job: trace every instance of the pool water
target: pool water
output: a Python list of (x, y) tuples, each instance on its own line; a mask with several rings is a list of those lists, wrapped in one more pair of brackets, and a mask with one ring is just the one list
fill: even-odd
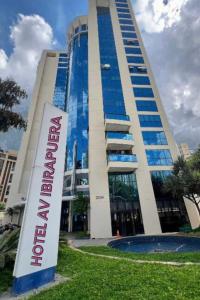
[(172, 236), (167, 236), (165, 235), (161, 236), (140, 236), (124, 238), (112, 241), (107, 245), (116, 249), (127, 252), (144, 253), (156, 253), (179, 252), (196, 252), (200, 251), (200, 238), (192, 237)]

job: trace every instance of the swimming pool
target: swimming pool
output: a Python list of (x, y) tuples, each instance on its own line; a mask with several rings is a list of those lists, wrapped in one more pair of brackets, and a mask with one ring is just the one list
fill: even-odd
[(108, 245), (109, 246), (116, 249), (127, 252), (144, 253), (156, 253), (179, 252), (195, 252), (200, 251), (200, 238), (194, 237), (172, 236), (164, 235), (162, 236), (141, 236), (129, 237), (116, 240), (109, 242)]

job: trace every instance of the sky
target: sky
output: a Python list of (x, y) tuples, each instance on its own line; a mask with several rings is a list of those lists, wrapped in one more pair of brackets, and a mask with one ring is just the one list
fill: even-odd
[[(133, 6), (157, 85), (174, 135), (177, 143), (188, 143), (191, 149), (196, 149), (200, 143), (200, 19), (200, 0), (132, 0)], [(10, 77), (17, 81), (27, 91), (29, 96), (16, 110), (26, 117), (31, 100), (31, 95), (33, 87), (38, 63), (43, 49), (66, 49), (66, 30), (71, 21), (77, 16), (87, 14), (88, 8), (87, 0), (36, 0), (32, 1), (22, 0), (0, 0), (0, 78)], [(22, 135), (19, 130), (11, 129), (6, 134), (0, 133), (0, 148), (5, 150), (12, 149), (18, 150)]]

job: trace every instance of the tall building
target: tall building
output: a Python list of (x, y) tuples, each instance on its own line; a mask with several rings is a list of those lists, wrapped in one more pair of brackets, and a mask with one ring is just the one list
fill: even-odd
[[(77, 17), (68, 29), (68, 47), (66, 52), (45, 51), (39, 64), (36, 83), (29, 118), (28, 128), (25, 134), (19, 156), (15, 181), (15, 187), (10, 198), (9, 205), (25, 200), (32, 165), (40, 129), (42, 110), (45, 102), (51, 103), (68, 112), (68, 135), (66, 143), (66, 152), (61, 223), (61, 229), (70, 231), (82, 230), (85, 220), (87, 220), (91, 237), (96, 238), (110, 237), (117, 234), (125, 235), (142, 234), (157, 234), (164, 232), (176, 231), (183, 225), (196, 220), (195, 209), (190, 207), (188, 213), (183, 199), (173, 199), (171, 194), (167, 194), (162, 190), (163, 181), (171, 173), (173, 162), (177, 158), (178, 150), (170, 130), (167, 118), (163, 108), (132, 8), (129, 0), (89, 0), (89, 16)], [(79, 214), (73, 210), (73, 202), (79, 192), (90, 200), (88, 212), (84, 214)]]
[(192, 154), (192, 152), (189, 148), (189, 145), (186, 143), (181, 143), (183, 144), (179, 144), (178, 146), (180, 154), (180, 155), (184, 157), (185, 160), (186, 158), (186, 160), (190, 158)]
[(17, 152), (15, 151), (11, 151), (5, 152), (0, 150), (0, 203), (6, 203), (8, 198), (12, 182), (14, 170), (15, 170), (15, 166), (17, 158)]

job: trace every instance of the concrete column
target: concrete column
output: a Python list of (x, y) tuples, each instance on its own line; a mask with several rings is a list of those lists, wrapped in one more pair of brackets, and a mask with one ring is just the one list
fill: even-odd
[(110, 208), (109, 191), (107, 169), (106, 145), (105, 140), (104, 114), (103, 111), (102, 88), (101, 84), (100, 61), (99, 52), (98, 29), (97, 20), (96, 1), (90, 0), (89, 3), (89, 20), (88, 18), (89, 36), (88, 46), (89, 56), (89, 171), (90, 193), (90, 218), (91, 238), (107, 238), (112, 236), (111, 227), (111, 219)]

